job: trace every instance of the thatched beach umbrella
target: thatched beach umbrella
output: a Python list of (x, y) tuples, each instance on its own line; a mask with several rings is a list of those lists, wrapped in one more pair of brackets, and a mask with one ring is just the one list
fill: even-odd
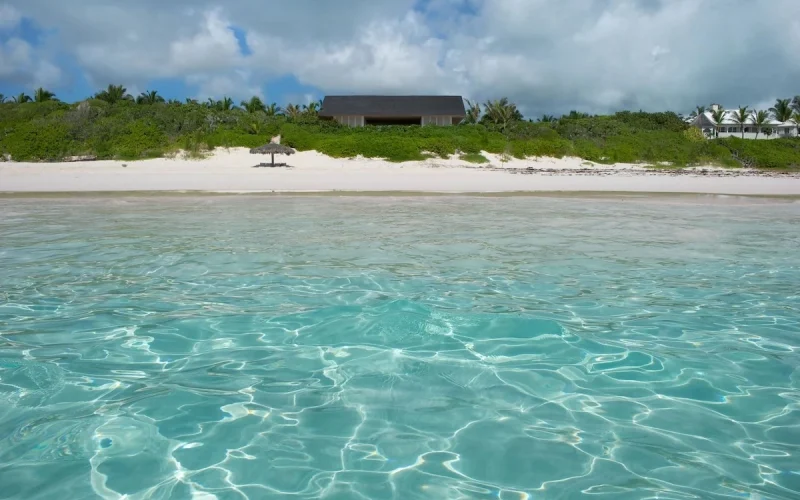
[(290, 155), (295, 153), (295, 150), (289, 147), (279, 144), (273, 143), (269, 143), (265, 145), (257, 148), (249, 150), (251, 154), (271, 154), (271, 166), (274, 167), (275, 165), (274, 157), (276, 153), (277, 154)]

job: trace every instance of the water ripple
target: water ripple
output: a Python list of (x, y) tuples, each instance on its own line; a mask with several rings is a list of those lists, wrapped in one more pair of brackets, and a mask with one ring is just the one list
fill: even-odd
[(800, 238), (800, 205), (780, 202), (696, 203), (673, 199), (219, 197), (132, 198), (113, 204), (107, 199), (0, 199), (0, 370), (0, 498), (214, 499), (301, 498), (474, 498), (499, 499), (572, 498), (585, 494), (617, 499), (797, 498), (800, 494)]

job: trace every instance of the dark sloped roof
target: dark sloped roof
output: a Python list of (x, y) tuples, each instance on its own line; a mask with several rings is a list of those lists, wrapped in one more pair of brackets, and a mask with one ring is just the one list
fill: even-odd
[(330, 117), (342, 115), (351, 115), (373, 117), (417, 117), (427, 115), (466, 116), (462, 96), (325, 96), (319, 115), (323, 117)]
[(706, 113), (700, 113), (693, 121), (692, 119), (691, 125), (700, 128), (716, 127), (716, 123), (712, 119), (708, 117)]

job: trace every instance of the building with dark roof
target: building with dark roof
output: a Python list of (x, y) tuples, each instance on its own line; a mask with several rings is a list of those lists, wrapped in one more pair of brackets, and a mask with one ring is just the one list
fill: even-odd
[(321, 118), (333, 119), (343, 124), (355, 127), (370, 125), (433, 125), (448, 126), (460, 123), (466, 115), (462, 96), (325, 96), (319, 114)]

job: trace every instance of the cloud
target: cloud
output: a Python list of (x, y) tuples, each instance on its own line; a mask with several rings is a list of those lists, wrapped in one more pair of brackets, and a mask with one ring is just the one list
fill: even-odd
[(19, 11), (10, 5), (6, 4), (0, 4), (0, 30), (10, 28), (16, 27), (19, 23), (21, 19), (21, 15)]
[[(61, 71), (53, 64), (47, 60), (42, 52), (23, 39), (17, 36), (8, 36), (4, 39), (0, 37), (0, 80), (21, 84), (31, 87), (48, 86), (55, 84), (61, 78)], [(8, 5), (0, 5), (0, 32), (15, 33), (21, 22), (21, 15), (16, 9)]]
[[(622, 108), (689, 111), (696, 105), (719, 102), (727, 106), (761, 104), (775, 97), (798, 94), (800, 59), (795, 54), (800, 38), (800, 2), (793, 0), (746, 1), (644, 0), (426, 0), (316, 2), (312, 0), (272, 0), (267, 8), (258, 0), (234, 0), (199, 6), (192, 0), (157, 1), (85, 0), (79, 3), (56, 0), (12, 0), (0, 9), (0, 26), (15, 26), (24, 15), (46, 30), (55, 30), (59, 49), (76, 60), (91, 84), (101, 87), (111, 82), (143, 87), (153, 79), (177, 78), (198, 89), (199, 96), (228, 94), (238, 98), (260, 93), (265, 81), (291, 74), (303, 85), (318, 88), (324, 93), (459, 93), (477, 101), (507, 96), (527, 114), (560, 113), (574, 109), (600, 113)], [(16, 79), (42, 78), (42, 72), (18, 56), (26, 50), (6, 40), (1, 48), (4, 66), (11, 64)], [(245, 36), (249, 52), (243, 54), (233, 28)]]

